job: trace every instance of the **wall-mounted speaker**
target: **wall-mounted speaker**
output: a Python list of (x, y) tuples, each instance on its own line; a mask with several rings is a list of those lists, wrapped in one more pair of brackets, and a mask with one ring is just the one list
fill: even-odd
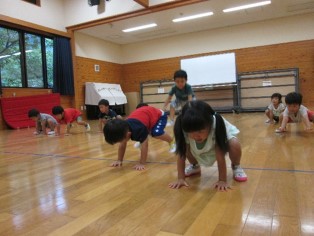
[(88, 0), (88, 4), (91, 6), (99, 5), (100, 4), (100, 0)]

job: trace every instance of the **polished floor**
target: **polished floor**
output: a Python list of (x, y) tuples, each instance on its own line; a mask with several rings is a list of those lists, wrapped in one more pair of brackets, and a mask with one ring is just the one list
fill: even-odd
[[(263, 235), (314, 235), (314, 132), (304, 132), (302, 125), (291, 124), (288, 128), (288, 132), (279, 135), (274, 132), (276, 125), (264, 124), (266, 118), (263, 113), (245, 113), (243, 114), (222, 114), (242, 131), (238, 136), (242, 145), (242, 166), (248, 175), (249, 180), (244, 183), (238, 183), (232, 180), (232, 173), (228, 164), (228, 181), (233, 187), (229, 192), (218, 192), (211, 187), (217, 179), (217, 166), (202, 169), (202, 176), (188, 177), (189, 187), (176, 190), (168, 188), (168, 184), (176, 179), (176, 167), (174, 154), (168, 154), (168, 144), (151, 138), (149, 142), (149, 157), (146, 171), (137, 171), (132, 168), (139, 159), (139, 150), (133, 147), (134, 142), (129, 142), (123, 167), (113, 168), (108, 166), (117, 156), (117, 145), (111, 146), (105, 143), (102, 133), (97, 132), (97, 121), (91, 121), (92, 132), (86, 134), (82, 128), (76, 125), (71, 136), (50, 137), (33, 135), (34, 128), (26, 129), (0, 131), (0, 235), (58, 235), (62, 236), (71, 235), (149, 235), (167, 236), (182, 235), (198, 236), (203, 235), (246, 235), (250, 236)], [(171, 128), (167, 128), (168, 133), (172, 133)]]

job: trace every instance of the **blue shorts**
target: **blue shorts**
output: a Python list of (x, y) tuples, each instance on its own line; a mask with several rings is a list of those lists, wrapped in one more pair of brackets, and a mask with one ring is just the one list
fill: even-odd
[(151, 128), (151, 133), (152, 137), (156, 136), (160, 136), (164, 134), (165, 132), (164, 130), (167, 123), (167, 114), (163, 114), (152, 129)]

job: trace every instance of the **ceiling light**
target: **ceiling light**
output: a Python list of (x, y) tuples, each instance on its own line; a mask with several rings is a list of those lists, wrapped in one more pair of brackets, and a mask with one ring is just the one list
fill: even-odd
[(179, 22), (183, 21), (190, 20), (194, 19), (208, 16), (213, 15), (213, 12), (205, 12), (207, 13), (203, 13), (195, 15), (188, 16), (174, 19), (171, 21), (175, 22)]
[(155, 27), (158, 25), (154, 23), (150, 24), (140, 26), (127, 29), (121, 31), (126, 32), (130, 32), (139, 30), (148, 28)]
[(241, 10), (255, 7), (271, 4), (271, 1), (265, 1), (261, 2), (245, 5), (240, 6), (226, 9), (223, 10), (224, 13), (229, 12)]

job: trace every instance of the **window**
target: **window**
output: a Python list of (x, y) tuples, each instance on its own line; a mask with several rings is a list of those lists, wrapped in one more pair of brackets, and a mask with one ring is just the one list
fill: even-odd
[(53, 39), (43, 36), (30, 33), (2, 27), (0, 27), (0, 81), (2, 87), (15, 87), (38, 88), (53, 88)]

